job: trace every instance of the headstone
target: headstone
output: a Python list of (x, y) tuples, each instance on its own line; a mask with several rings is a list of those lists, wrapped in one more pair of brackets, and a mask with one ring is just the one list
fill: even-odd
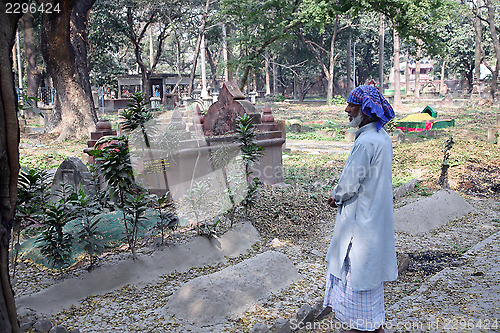
[(63, 326), (59, 325), (58, 326), (54, 326), (54, 327), (50, 329), (49, 333), (68, 333), (67, 329)]
[(246, 113), (249, 114), (255, 114), (256, 110), (253, 104), (249, 101), (247, 101), (235, 82), (224, 82), (222, 89), (217, 102), (211, 105), (208, 109), (204, 117), (203, 127), (205, 136), (213, 136), (229, 134), (234, 132), (236, 128), (236, 119)]
[(68, 157), (61, 163), (56, 172), (52, 183), (51, 190), (51, 201), (58, 201), (59, 199), (57, 195), (58, 191), (62, 189), (61, 183), (72, 186), (77, 191), (80, 187), (85, 193), (89, 193), (90, 179), (90, 173), (85, 165), (79, 158), (75, 157)]
[(497, 128), (493, 127), (489, 127), (491, 128), (488, 128), (487, 141), (491, 143), (494, 143), (496, 140), (496, 136), (498, 132)]
[(397, 256), (398, 274), (401, 274), (408, 269), (410, 262), (410, 258), (408, 254), (403, 253), (399, 253)]
[(49, 319), (41, 319), (36, 322), (33, 327), (39, 332), (43, 332), (45, 333), (50, 331), (50, 330), (53, 326)]
[(300, 123), (296, 122), (290, 125), (290, 132), (294, 133), (298, 133), (302, 132), (302, 125)]
[(269, 332), (269, 328), (263, 323), (257, 323), (250, 329), (250, 333), (267, 333)]
[(270, 330), (270, 332), (275, 333), (292, 333), (290, 321), (288, 320), (282, 319), (278, 319), (273, 325)]
[(396, 129), (393, 134), (393, 138), (395, 142), (399, 144), (404, 142), (405, 138), (405, 136), (404, 132), (400, 129)]
[(408, 182), (398, 187), (393, 190), (393, 199), (397, 200), (398, 199), (402, 197), (408, 193), (413, 191), (415, 188), (417, 183), (417, 179), (413, 179)]
[(299, 327), (306, 323), (313, 322), (313, 321), (315, 317), (315, 308), (308, 304), (303, 304), (299, 309), (297, 312), (296, 316), (296, 320), (299, 326)]
[(252, 104), (255, 104), (256, 102), (256, 100), (257, 92), (252, 91), (252, 92), (249, 93), (250, 99)]
[(286, 255), (275, 251), (268, 251), (252, 258), (212, 274), (198, 277), (186, 283), (171, 296), (166, 309), (169, 316), (173, 315), (177, 318), (181, 318), (199, 325), (209, 325), (224, 322), (227, 317), (234, 317), (242, 314), (261, 299), (284, 288), (297, 281), (300, 277), (294, 265)]

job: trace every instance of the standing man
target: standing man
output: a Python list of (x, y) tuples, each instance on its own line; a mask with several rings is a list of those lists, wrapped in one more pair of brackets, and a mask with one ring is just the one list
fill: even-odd
[(337, 319), (351, 329), (347, 332), (371, 331), (384, 332), (382, 326), (385, 320), (383, 281), (394, 281), (397, 277), (397, 270), (393, 218), (392, 173), (392, 140), (382, 127), (394, 116), (394, 111), (388, 102), (374, 86), (364, 85), (356, 88), (350, 93), (345, 111), (349, 117), (349, 126), (359, 128), (356, 132), (355, 141), (337, 185), (332, 192), (328, 202), (330, 206), (338, 208), (334, 232), (326, 258), (328, 264), (326, 290), (324, 302), (325, 307), (331, 307)]

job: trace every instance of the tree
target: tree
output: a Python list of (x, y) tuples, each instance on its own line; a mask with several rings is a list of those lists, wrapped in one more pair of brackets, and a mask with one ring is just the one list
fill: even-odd
[[(152, 95), (151, 86), (151, 79), (163, 57), (163, 53), (166, 41), (169, 36), (173, 35), (179, 20), (184, 17), (190, 4), (179, 0), (162, 1), (158, 0), (153, 1), (135, 0), (123, 0), (118, 2), (114, 1), (102, 0), (102, 5), (107, 7), (106, 11), (107, 19), (122, 35), (131, 45), (135, 61), (140, 71), (142, 82), (142, 93), (148, 102)], [(146, 50), (146, 39), (150, 32), (154, 51), (150, 61), (147, 60), (149, 54)]]
[(401, 72), (400, 69), (400, 45), (398, 32), (394, 29), (394, 73), (393, 71), (394, 79), (394, 106), (397, 108), (402, 106), (401, 98), (400, 79)]
[[(304, 43), (310, 50), (313, 53), (314, 57), (323, 71), (323, 73), (327, 80), (327, 103), (331, 104), (333, 100), (333, 96), (335, 76), (335, 66), (337, 58), (340, 54), (340, 51), (336, 52), (335, 44), (338, 35), (340, 31), (349, 27), (351, 23), (342, 23), (340, 16), (341, 15), (337, 15), (334, 21), (331, 35), (329, 45), (329, 49), (328, 51), (324, 49), (310, 40), (306, 40), (303, 34), (300, 35)], [(326, 61), (324, 63), (322, 55), (323, 52), (327, 53)], [(340, 24), (344, 24), (340, 27), (339, 26)]]
[(493, 47), (495, 51), (496, 59), (496, 66), (492, 76), (491, 91), (491, 96), (494, 100), (496, 91), (498, 74), (500, 63), (500, 44), (496, 27), (495, 20), (495, 9), (491, 1), (492, 0), (484, 0), (488, 11), (488, 18)]
[(261, 67), (264, 53), (267, 48), (277, 41), (289, 37), (295, 27), (299, 26), (301, 22), (296, 19), (299, 9), (300, 1), (270, 0), (261, 1), (247, 0), (236, 1), (228, 0), (222, 0), (220, 3), (219, 15), (226, 20), (233, 28), (231, 37), (234, 53), (233, 64), (237, 63), (242, 70), (240, 82), (240, 89), (246, 86), (251, 71)]
[(89, 133), (94, 129), (97, 118), (92, 97), (87, 64), (86, 28), (87, 22), (87, 15), (95, 0), (63, 0), (59, 1), (51, 0), (39, 0), (40, 3), (55, 5), (57, 2), (59, 11), (43, 12), (42, 18), (41, 48), (47, 70), (53, 81), (56, 92), (54, 108), (47, 124), (49, 130), (59, 135), (57, 140), (63, 140), (70, 137), (88, 137)]
[(6, 1), (1, 1), (0, 6), (0, 45), (4, 46), (0, 48), (0, 168), (0, 332), (19, 332), (17, 316), (12, 288), (10, 283), (8, 254), (17, 192), (17, 178), (19, 171), (19, 126), (17, 116), (17, 100), (12, 69), (12, 56), (11, 51), (14, 44), (14, 39), (20, 14), (6, 14)]
[(28, 97), (37, 97), (39, 83), (42, 76), (41, 71), (37, 67), (37, 54), (39, 51), (35, 41), (34, 30), (34, 19), (33, 14), (29, 11), (23, 15), (22, 20), (24, 39), (24, 46), (26, 61), (26, 71), (27, 91), (26, 93)]

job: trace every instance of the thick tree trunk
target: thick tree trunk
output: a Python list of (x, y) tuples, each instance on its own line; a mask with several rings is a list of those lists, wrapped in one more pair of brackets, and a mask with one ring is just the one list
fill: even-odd
[(488, 9), (488, 14), (491, 36), (496, 57), (497, 61), (496, 62), (496, 67), (494, 71), (493, 71), (491, 87), (491, 96), (494, 101), (497, 85), (497, 80), (500, 61), (500, 45), (496, 29), (495, 20), (495, 9), (492, 4), (491, 0), (486, 0), (485, 2)]
[(97, 117), (93, 101), (88, 75), (86, 41), (86, 17), (95, 0), (65, 0), (59, 2), (61, 11), (52, 13), (43, 13), (42, 20), (41, 48), (48, 72), (52, 79), (56, 92), (54, 108), (47, 125), (49, 131), (59, 134), (58, 140), (63, 140), (70, 137), (81, 138), (88, 137), (89, 133), (94, 130)]
[(27, 97), (37, 97), (39, 81), (41, 74), (37, 69), (36, 64), (36, 48), (34, 39), (33, 26), (33, 14), (29, 11), (23, 16), (22, 21), (24, 36), (24, 48), (26, 60), (26, 68), (27, 90)]
[(17, 178), (19, 171), (19, 128), (17, 116), (17, 99), (14, 82), (14, 75), (12, 71), (12, 60), (11, 53), (20, 15), (14, 14), (6, 14), (5, 2), (1, 1), (0, 6), (0, 51), (0, 333), (19, 332), (14, 296), (10, 282), (8, 252), (12, 226), (12, 222), (17, 194)]
[(393, 73), (394, 79), (394, 106), (397, 107), (401, 107), (402, 105), (401, 99), (400, 70), (400, 60), (399, 62), (400, 54), (400, 47), (399, 36), (398, 32), (394, 29), (394, 69)]

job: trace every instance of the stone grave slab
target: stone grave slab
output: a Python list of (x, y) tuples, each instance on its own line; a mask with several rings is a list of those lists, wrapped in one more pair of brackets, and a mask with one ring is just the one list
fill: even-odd
[(431, 231), (450, 221), (457, 219), (473, 211), (475, 209), (468, 203), (457, 193), (451, 190), (439, 190), (431, 196), (404, 206), (394, 211), (394, 221), (395, 231), (418, 235)]
[(33, 309), (38, 313), (53, 314), (70, 307), (90, 295), (103, 294), (127, 284), (132, 284), (140, 286), (158, 281), (159, 276), (175, 271), (184, 272), (195, 266), (211, 265), (216, 263), (225, 261), (227, 257), (234, 257), (245, 253), (259, 238), (258, 231), (248, 222), (237, 225), (219, 238), (210, 240), (204, 237), (196, 237), (185, 243), (177, 245), (170, 245), (150, 255), (139, 255), (136, 261), (126, 258), (114, 263), (105, 263), (88, 273), (84, 273), (77, 277), (66, 279), (36, 293), (16, 297), (16, 304), (20, 315), (28, 309)]
[(172, 295), (165, 309), (167, 316), (175, 315), (176, 318), (181, 318), (195, 325), (216, 325), (224, 321), (229, 317), (237, 316), (247, 310), (261, 299), (288, 286), (300, 278), (298, 271), (288, 257), (280, 252), (268, 251), (215, 273), (195, 278), (184, 285)]

